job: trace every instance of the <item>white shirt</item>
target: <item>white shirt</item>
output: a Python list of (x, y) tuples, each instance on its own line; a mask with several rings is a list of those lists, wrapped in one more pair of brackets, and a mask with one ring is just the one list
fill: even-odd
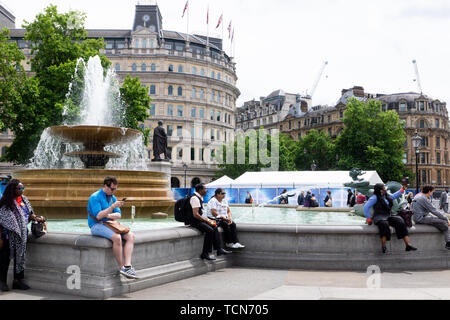
[(215, 209), (220, 218), (221, 217), (228, 218), (228, 213), (227, 215), (228, 209), (228, 204), (226, 200), (224, 198), (220, 203), (214, 196), (208, 203), (206, 213), (207, 211), (207, 216), (211, 218), (215, 216), (211, 212), (212, 209)]
[[(191, 207), (194, 209), (195, 208), (200, 208), (201, 206), (200, 201), (196, 196), (192, 196), (190, 200)], [(196, 192), (193, 194), (196, 195), (202, 199), (203, 202), (203, 197), (199, 194)], [(203, 215), (201, 216), (205, 216), (204, 210), (203, 211)]]

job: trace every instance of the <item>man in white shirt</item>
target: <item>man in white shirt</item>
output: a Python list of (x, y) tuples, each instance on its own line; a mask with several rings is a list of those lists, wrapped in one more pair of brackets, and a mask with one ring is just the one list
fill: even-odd
[(217, 226), (222, 228), (224, 232), (226, 246), (229, 248), (238, 249), (246, 247), (239, 243), (236, 230), (236, 224), (232, 220), (232, 216), (231, 211), (226, 200), (225, 199), (226, 193), (223, 188), (219, 188), (215, 190), (215, 194), (208, 203), (207, 210), (207, 217), (211, 219), (215, 219), (217, 222)]
[(209, 255), (213, 248), (217, 251), (218, 256), (231, 253), (230, 251), (225, 250), (221, 247), (220, 240), (220, 236), (216, 225), (216, 221), (204, 217), (203, 210), (203, 198), (206, 194), (207, 189), (203, 183), (194, 186), (196, 191), (190, 200), (190, 204), (192, 208), (192, 216), (190, 219), (189, 224), (200, 231), (205, 234), (202, 252), (200, 258), (208, 260), (217, 260)]

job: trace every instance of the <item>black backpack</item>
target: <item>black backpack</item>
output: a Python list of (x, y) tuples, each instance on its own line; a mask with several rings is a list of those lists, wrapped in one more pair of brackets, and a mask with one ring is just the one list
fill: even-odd
[(185, 225), (189, 225), (190, 219), (193, 215), (192, 212), (192, 208), (190, 204), (190, 201), (191, 197), (186, 197), (176, 201), (174, 209), (174, 216), (176, 221), (185, 223)]

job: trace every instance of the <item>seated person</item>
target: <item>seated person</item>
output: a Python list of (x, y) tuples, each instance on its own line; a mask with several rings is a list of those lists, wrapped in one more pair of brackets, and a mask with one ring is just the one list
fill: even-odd
[(312, 194), (310, 201), (310, 207), (319, 207), (319, 204), (315, 196), (315, 194)]
[(224, 232), (226, 246), (235, 249), (244, 248), (245, 246), (239, 243), (236, 230), (236, 224), (232, 220), (232, 216), (231, 211), (225, 198), (226, 194), (222, 188), (215, 189), (215, 194), (208, 203), (207, 210), (207, 217), (211, 219), (215, 219), (217, 223), (217, 227), (221, 226)]

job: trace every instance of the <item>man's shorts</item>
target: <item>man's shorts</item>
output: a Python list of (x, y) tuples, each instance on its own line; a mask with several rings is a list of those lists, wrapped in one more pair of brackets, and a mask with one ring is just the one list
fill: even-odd
[[(100, 223), (97, 223), (93, 225), (90, 230), (91, 230), (92, 235), (106, 238), (110, 240), (115, 233), (115, 232), (111, 230), (111, 229)], [(125, 234), (121, 234), (122, 238), (123, 238)]]

